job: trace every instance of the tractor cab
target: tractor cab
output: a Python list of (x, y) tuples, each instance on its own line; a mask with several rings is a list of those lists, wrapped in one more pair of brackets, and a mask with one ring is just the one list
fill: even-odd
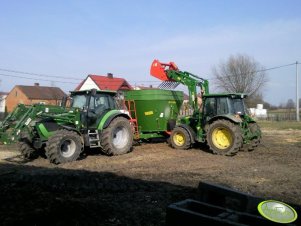
[(70, 108), (79, 108), (81, 112), (81, 118), (84, 123), (84, 125), (90, 128), (93, 128), (97, 126), (98, 122), (106, 112), (111, 111), (109, 110), (117, 109), (117, 104), (115, 100), (116, 92), (112, 91), (98, 91), (95, 89), (90, 90), (82, 91), (75, 91), (70, 93), (71, 101)]
[(208, 94), (203, 96), (204, 99), (203, 110), (204, 115), (207, 120), (213, 117), (221, 115), (245, 115), (247, 114), (247, 110), (244, 102), (244, 98), (246, 98), (246, 94)]
[(92, 90), (89, 90), (85, 91), (79, 91), (71, 92), (71, 107), (74, 108), (79, 108), (83, 110), (88, 110), (96, 112), (100, 112), (104, 110), (110, 109), (114, 109), (116, 108), (116, 104), (115, 100), (116, 92), (112, 91), (102, 91)]

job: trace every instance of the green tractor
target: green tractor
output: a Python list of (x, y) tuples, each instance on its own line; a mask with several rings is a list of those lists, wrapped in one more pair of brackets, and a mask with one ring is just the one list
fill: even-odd
[(110, 91), (99, 91), (93, 89), (91, 90), (71, 92), (70, 99), (70, 107), (65, 107), (66, 101), (60, 106), (55, 106), (39, 104), (35, 104), (31, 106), (27, 106), (20, 104), (16, 107), (12, 113), (7, 116), (0, 126), (0, 142), (6, 144), (14, 142), (18, 142), (19, 149), (24, 158), (29, 159), (34, 158), (37, 154), (39, 150), (43, 150), (50, 162), (57, 164), (74, 161), (79, 158), (85, 147), (98, 148), (108, 155), (120, 155), (128, 152), (132, 149), (133, 135), (132, 128), (129, 115), (119, 109), (116, 99), (116, 92)]
[[(182, 84), (188, 87), (189, 95), (189, 103), (193, 110), (193, 114), (180, 119), (170, 135), (170, 142), (172, 147), (178, 149), (188, 149), (195, 143), (206, 143), (214, 154), (226, 155), (230, 156), (234, 155), (240, 150), (246, 150), (250, 151), (255, 149), (260, 142), (261, 136), (261, 131), (254, 119), (250, 117), (244, 104), (245, 94), (234, 93), (220, 94), (209, 94), (209, 85), (208, 81), (188, 72), (181, 72), (173, 62), (167, 63), (162, 63), (154, 59), (150, 71), (151, 75), (163, 81), (159, 88), (168, 89), (177, 87), (177, 85)], [(200, 89), (198, 94), (197, 88)]]

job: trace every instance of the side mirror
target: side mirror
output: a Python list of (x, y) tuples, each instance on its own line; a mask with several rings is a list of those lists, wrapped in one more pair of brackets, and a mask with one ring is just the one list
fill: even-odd
[(67, 100), (67, 96), (63, 96), (61, 103), (61, 105), (62, 107), (66, 107)]
[(96, 96), (97, 92), (97, 89), (91, 89), (91, 96)]

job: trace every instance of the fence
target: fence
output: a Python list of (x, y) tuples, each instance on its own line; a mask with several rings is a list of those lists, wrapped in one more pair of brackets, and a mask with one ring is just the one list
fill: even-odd
[(262, 120), (275, 121), (296, 121), (296, 112), (290, 111), (292, 112), (284, 112), (268, 113), (267, 116), (268, 117), (262, 118), (259, 117), (258, 120)]

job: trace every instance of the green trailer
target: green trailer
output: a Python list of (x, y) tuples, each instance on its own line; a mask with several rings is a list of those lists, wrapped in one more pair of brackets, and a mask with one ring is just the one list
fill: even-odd
[(153, 138), (168, 137), (175, 126), (183, 101), (183, 91), (177, 91), (154, 89), (150, 89), (148, 90), (133, 90), (125, 92), (125, 103), (128, 110), (132, 118), (132, 123), (135, 129), (135, 139), (148, 139)]

